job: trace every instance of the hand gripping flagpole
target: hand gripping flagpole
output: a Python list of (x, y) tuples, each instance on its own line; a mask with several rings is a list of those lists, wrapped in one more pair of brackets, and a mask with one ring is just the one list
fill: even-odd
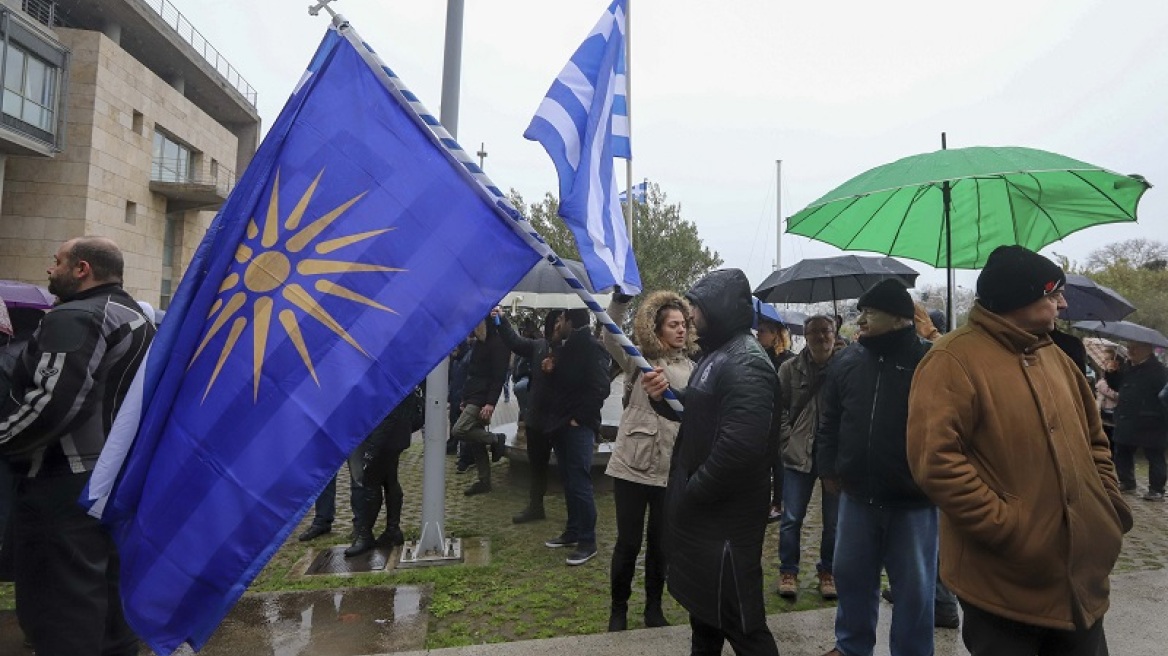
[[(350, 42), (394, 97), (410, 109), (414, 119), (462, 166), (460, 173), (467, 176), (508, 221), (513, 230), (546, 261), (551, 264), (594, 314), (604, 329), (613, 336), (643, 374), (654, 371), (653, 367), (570, 270), (533, 227), (510, 203), (507, 198), (434, 116), (380, 58), (343, 17), (327, 6), (327, 1), (320, 5), (333, 16), (333, 24), (340, 34)], [(684, 408), (671, 389), (666, 388), (665, 401), (680, 417)]]

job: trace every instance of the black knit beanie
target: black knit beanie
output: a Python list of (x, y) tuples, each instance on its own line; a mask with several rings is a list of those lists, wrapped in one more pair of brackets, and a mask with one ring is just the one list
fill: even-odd
[(1066, 282), (1065, 274), (1062, 269), (1047, 258), (1021, 246), (1011, 245), (997, 247), (990, 255), (977, 281), (976, 289), (979, 303), (987, 310), (999, 314), (1019, 309), (1063, 288)]
[(915, 314), (915, 305), (905, 286), (900, 280), (893, 278), (886, 278), (869, 289), (858, 299), (857, 306), (860, 310), (870, 308), (882, 311), (897, 317), (913, 319)]

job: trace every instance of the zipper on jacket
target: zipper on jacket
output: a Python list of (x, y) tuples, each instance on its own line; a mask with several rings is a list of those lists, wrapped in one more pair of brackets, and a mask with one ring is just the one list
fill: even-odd
[(878, 370), (871, 410), (867, 442), (866, 465), (868, 476), (868, 483), (869, 503), (874, 503), (874, 489), (872, 475), (872, 439), (874, 422), (883, 370), (884, 356), (878, 357)]

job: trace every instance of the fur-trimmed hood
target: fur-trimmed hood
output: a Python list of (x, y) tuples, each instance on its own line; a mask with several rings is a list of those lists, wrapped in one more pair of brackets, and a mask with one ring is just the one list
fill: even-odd
[(683, 351), (686, 357), (697, 352), (697, 337), (689, 309), (690, 305), (681, 295), (670, 291), (661, 290), (650, 293), (641, 302), (634, 317), (632, 334), (633, 340), (646, 359), (653, 360), (665, 357), (670, 355), (655, 333), (655, 321), (658, 310), (663, 306), (673, 301), (680, 302), (686, 309), (688, 315), (686, 341)]

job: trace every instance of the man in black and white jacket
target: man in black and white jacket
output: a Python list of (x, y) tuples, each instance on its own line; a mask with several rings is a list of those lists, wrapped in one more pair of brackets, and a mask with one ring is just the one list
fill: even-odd
[(89, 517), (77, 502), (100, 455), (114, 419), (156, 330), (133, 298), (122, 288), (124, 260), (114, 241), (99, 237), (82, 237), (66, 241), (56, 253), (54, 266), (49, 269), (49, 290), (59, 298), (59, 304), (46, 314), (15, 369), (12, 390), (0, 409), (0, 456), (8, 460), (20, 474), (14, 520), (17, 613), (36, 654), (47, 656), (88, 654), (137, 655), (138, 640), (124, 620), (118, 586), (119, 561), (112, 539), (96, 519)]

